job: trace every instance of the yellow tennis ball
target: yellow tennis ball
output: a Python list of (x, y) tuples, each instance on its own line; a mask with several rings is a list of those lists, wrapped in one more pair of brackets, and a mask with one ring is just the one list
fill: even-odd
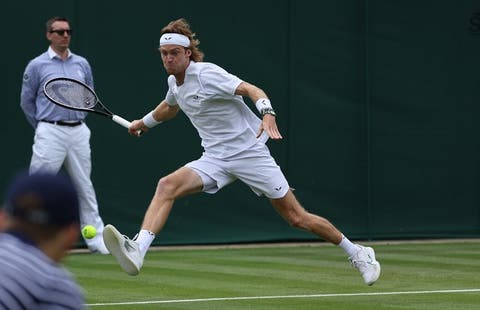
[(90, 239), (95, 237), (96, 235), (96, 230), (94, 226), (90, 225), (85, 225), (82, 230), (82, 234), (85, 238)]

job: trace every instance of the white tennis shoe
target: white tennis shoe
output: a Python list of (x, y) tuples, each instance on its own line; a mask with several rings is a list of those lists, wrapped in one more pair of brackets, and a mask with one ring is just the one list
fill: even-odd
[(90, 246), (89, 249), (92, 254), (99, 254), (106, 255), (110, 254), (110, 253), (106, 247), (103, 243), (103, 240), (102, 243), (96, 246)]
[(380, 275), (381, 271), (381, 267), (379, 262), (375, 258), (375, 254), (374, 250), (370, 247), (366, 247), (358, 245), (360, 249), (353, 255), (349, 259), (352, 266), (359, 270), (365, 283), (368, 285), (373, 285), (378, 279)]
[(143, 259), (141, 256), (138, 243), (121, 234), (115, 227), (109, 224), (105, 226), (103, 233), (104, 242), (106, 246), (110, 252), (116, 259), (122, 268), (127, 274), (132, 275), (138, 275), (143, 264)]

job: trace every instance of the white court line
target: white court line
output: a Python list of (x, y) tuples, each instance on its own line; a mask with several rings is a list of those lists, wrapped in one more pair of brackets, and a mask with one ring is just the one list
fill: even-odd
[(87, 307), (102, 306), (136, 305), (151, 304), (185, 303), (207, 302), (212, 301), (226, 301), (249, 300), (274, 299), (310, 298), (340, 297), (367, 296), (397, 295), (429, 294), (448, 293), (461, 293), (480, 292), (480, 288), (475, 288), (471, 289), (445, 290), (417, 291), (409, 291), (387, 292), (343, 293), (318, 294), (304, 295), (289, 295), (267, 296), (255, 296), (235, 297), (213, 298), (190, 299), (166, 300), (149, 301), (129, 302), (104, 303), (86, 304)]

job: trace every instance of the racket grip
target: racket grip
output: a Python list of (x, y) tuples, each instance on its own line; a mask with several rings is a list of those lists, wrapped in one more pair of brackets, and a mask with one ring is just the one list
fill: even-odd
[(112, 118), (113, 121), (128, 129), (131, 124), (132, 123), (128, 121), (121, 117), (117, 115), (113, 115)]
[[(113, 121), (128, 129), (130, 127), (131, 123), (131, 122), (117, 115), (113, 115), (112, 118)], [(138, 130), (137, 133), (138, 136), (142, 135), (144, 131)]]

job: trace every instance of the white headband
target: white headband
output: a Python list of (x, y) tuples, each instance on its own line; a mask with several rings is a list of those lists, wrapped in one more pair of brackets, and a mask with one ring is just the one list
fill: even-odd
[(188, 37), (184, 35), (176, 33), (165, 33), (161, 36), (160, 41), (160, 46), (166, 45), (169, 44), (179, 45), (185, 47), (189, 47), (190, 45), (190, 41)]

